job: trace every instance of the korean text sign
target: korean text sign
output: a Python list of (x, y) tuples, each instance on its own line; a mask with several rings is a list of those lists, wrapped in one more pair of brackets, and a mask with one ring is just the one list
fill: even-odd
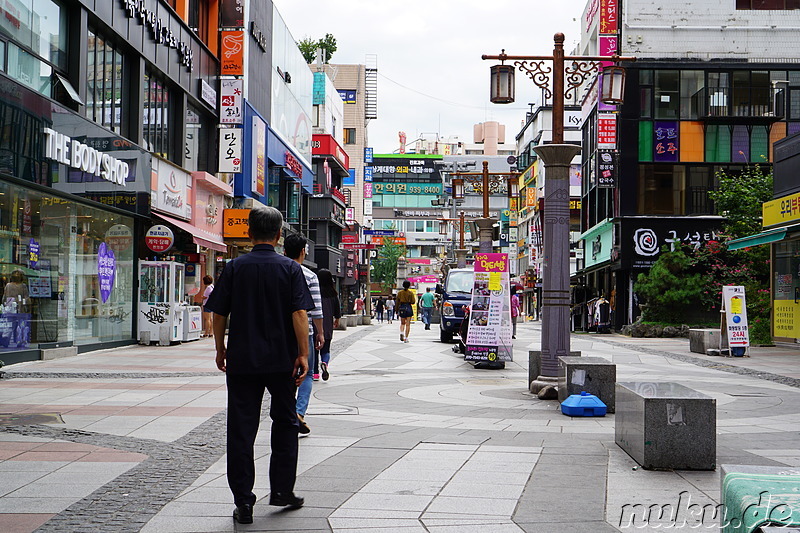
[(508, 254), (496, 253), (480, 253), (475, 256), (474, 268), (475, 272), (470, 309), (465, 358), (466, 361), (513, 361), (510, 300), (509, 265)]

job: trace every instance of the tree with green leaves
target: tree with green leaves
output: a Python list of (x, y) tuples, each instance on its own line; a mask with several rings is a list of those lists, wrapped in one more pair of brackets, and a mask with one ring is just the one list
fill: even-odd
[(327, 64), (337, 49), (337, 42), (335, 38), (332, 34), (328, 33), (322, 39), (314, 40), (309, 37), (304, 38), (297, 43), (298, 47), (307, 63), (313, 63), (316, 58), (317, 49), (321, 49), (323, 62)]
[(395, 287), (397, 276), (397, 267), (398, 259), (406, 254), (406, 245), (395, 243), (392, 237), (384, 237), (383, 244), (377, 249), (377, 258), (372, 261), (372, 281), (381, 283), (384, 290), (390, 290)]
[(697, 250), (678, 250), (661, 254), (649, 272), (639, 276), (634, 289), (646, 300), (642, 319), (653, 322), (681, 323), (701, 312), (713, 320), (718, 315), (723, 285), (743, 285), (746, 293), (750, 340), (752, 344), (766, 344), (770, 342), (770, 316), (769, 265), (770, 251), (767, 245), (731, 251), (724, 245), (725, 241), (759, 233), (762, 229), (762, 204), (773, 198), (772, 168), (752, 164), (738, 173), (721, 171), (716, 174), (719, 185), (717, 190), (709, 191), (709, 197), (714, 201), (718, 213), (725, 217), (721, 241), (712, 241)]

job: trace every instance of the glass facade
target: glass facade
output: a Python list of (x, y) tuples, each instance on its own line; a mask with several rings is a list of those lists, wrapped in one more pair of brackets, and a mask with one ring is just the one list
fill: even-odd
[(800, 297), (800, 241), (796, 239), (777, 243), (773, 246), (774, 260), (773, 277), (773, 336), (782, 338), (800, 339)]
[(144, 76), (144, 143), (147, 150), (166, 159), (174, 161), (175, 157), (175, 144), (172, 129), (170, 109), (175, 108), (170, 103), (171, 92), (164, 82), (149, 69)]
[(44, 344), (70, 342), (79, 345), (132, 339), (133, 279), (134, 256), (133, 219), (5, 182), (0, 182), (0, 281), (4, 295), (0, 312), (0, 351), (34, 349)]
[(112, 44), (101, 36), (90, 30), (88, 31), (87, 88), (86, 117), (104, 126), (117, 133), (121, 132), (123, 105), (122, 99), (123, 93), (123, 56)]

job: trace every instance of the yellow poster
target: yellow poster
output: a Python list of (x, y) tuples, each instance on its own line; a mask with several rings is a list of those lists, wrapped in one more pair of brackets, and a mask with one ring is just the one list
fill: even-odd
[(742, 299), (738, 297), (732, 297), (730, 303), (730, 312), (734, 314), (742, 314)]
[(490, 291), (498, 291), (502, 290), (501, 272), (490, 272), (489, 275), (489, 287), (488, 287)]
[(800, 303), (796, 303), (792, 300), (774, 300), (773, 336), (778, 337), (795, 339), (800, 338)]

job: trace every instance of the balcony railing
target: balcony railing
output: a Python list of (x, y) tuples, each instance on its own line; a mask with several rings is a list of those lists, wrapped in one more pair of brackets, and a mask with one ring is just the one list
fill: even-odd
[(782, 119), (785, 113), (785, 98), (783, 89), (774, 89), (770, 87), (758, 86), (760, 87), (706, 87), (695, 93), (692, 97), (692, 107), (697, 113), (698, 118), (707, 120), (720, 119), (753, 118), (768, 121), (776, 121)]

